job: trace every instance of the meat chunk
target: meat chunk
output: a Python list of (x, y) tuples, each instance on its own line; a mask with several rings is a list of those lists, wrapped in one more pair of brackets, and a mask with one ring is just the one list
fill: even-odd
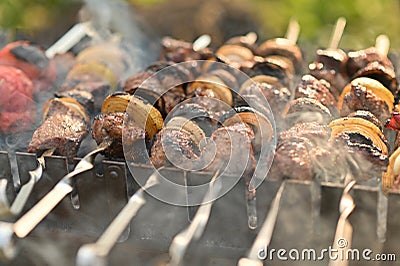
[(113, 141), (108, 148), (104, 151), (105, 156), (109, 158), (124, 158), (124, 150), (123, 139), (126, 147), (131, 147), (125, 152), (133, 162), (142, 162), (147, 160), (148, 154), (146, 157), (147, 151), (143, 145), (145, 140), (145, 130), (136, 126), (127, 124), (125, 129), (123, 128), (126, 115), (125, 113), (117, 112), (118, 113), (102, 114), (95, 117), (92, 127), (92, 136), (98, 145), (104, 141), (110, 139)]
[[(254, 138), (254, 133), (250, 127), (243, 123), (237, 123), (227, 127), (222, 127), (218, 129), (212, 134), (211, 139), (216, 144), (216, 153), (214, 158), (211, 163), (206, 169), (210, 171), (225, 170), (225, 174), (237, 175), (243, 173), (246, 178), (254, 172), (256, 162), (254, 157), (254, 153), (252, 145), (252, 141)], [(203, 152), (212, 149), (208, 146), (213, 144), (209, 144), (204, 147)]]
[(327, 85), (323, 83), (316, 78), (310, 75), (304, 75), (302, 78), (300, 83), (295, 90), (295, 98), (305, 97), (317, 100), (327, 107), (334, 116), (338, 114), (337, 103), (334, 97), (330, 91), (326, 86)]

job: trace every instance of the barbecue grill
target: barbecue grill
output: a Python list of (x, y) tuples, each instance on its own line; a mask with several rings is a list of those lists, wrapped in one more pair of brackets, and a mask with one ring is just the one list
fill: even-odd
[[(38, 166), (37, 155), (32, 153), (0, 151), (0, 211), (4, 217), (0, 223), (0, 265), (100, 265), (106, 261), (109, 265), (169, 265), (172, 245), (176, 236), (192, 224), (200, 207), (193, 202), (201, 202), (207, 191), (202, 195), (193, 192), (196, 186), (213, 182), (214, 172), (192, 172), (170, 167), (163, 167), (160, 172), (164, 178), (183, 187), (175, 197), (185, 198), (188, 206), (179, 206), (167, 203), (151, 195), (167, 193), (162, 186), (151, 187), (143, 193), (144, 204), (120, 236), (117, 243), (102, 262), (93, 257), (84, 257), (80, 249), (85, 244), (95, 243), (122, 209), (154, 172), (154, 168), (145, 164), (138, 164), (123, 160), (111, 160), (101, 156), (96, 157), (93, 169), (79, 174), (72, 180), (73, 191), (25, 238), (13, 236), (9, 225), (15, 221), (15, 217), (8, 217), (7, 208), (15, 199), (21, 186), (29, 182), (30, 172)], [(272, 217), (273, 211), (277, 211), (277, 219), (270, 244), (258, 253), (259, 259), (270, 265), (317, 265), (329, 263), (329, 256), (322, 256), (321, 251), (335, 246), (336, 227), (343, 211), (339, 206), (346, 199), (342, 192), (347, 188), (343, 181), (314, 179), (310, 181), (292, 180), (277, 180), (271, 175), (257, 189), (256, 211), (258, 220), (256, 229), (249, 229), (247, 198), (245, 178), (239, 179), (233, 188), (216, 200), (204, 232), (199, 239), (191, 242), (183, 258), (182, 265), (238, 265), (259, 265), (252, 261), (242, 259), (248, 256), (257, 238), (263, 231), (263, 222)], [(362, 251), (368, 249), (374, 254), (388, 255), (385, 265), (397, 265), (395, 259), (400, 260), (400, 254), (397, 246), (400, 235), (400, 191), (391, 189), (385, 196), (377, 177), (376, 181), (358, 181), (349, 193), (355, 204), (348, 220), (353, 227), (352, 239), (345, 239), (344, 249), (348, 245), (354, 250)], [(82, 158), (71, 159), (61, 156), (49, 155), (44, 157), (44, 167), (42, 176), (34, 187), (21, 213), (25, 213), (38, 203), (64, 176), (73, 171)], [(278, 254), (280, 250), (316, 250), (316, 255), (307, 259), (289, 260), (280, 259)], [(350, 259), (350, 265), (366, 265), (366, 259)], [(81, 147), (80, 156), (94, 146), (90, 141)], [(282, 191), (281, 199), (275, 197)], [(225, 174), (224, 178), (235, 178)]]

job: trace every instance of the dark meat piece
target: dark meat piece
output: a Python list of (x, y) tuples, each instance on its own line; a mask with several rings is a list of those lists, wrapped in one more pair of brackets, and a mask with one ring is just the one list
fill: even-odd
[(376, 48), (374, 47), (373, 47), (363, 50), (351, 52), (348, 53), (347, 71), (349, 77), (353, 77), (359, 70), (364, 68), (369, 64), (373, 62), (376, 62), (384, 67), (394, 69), (393, 65), (386, 55), (385, 56), (378, 52)]
[(274, 179), (288, 178), (302, 180), (311, 180), (314, 176), (311, 157), (309, 151), (313, 146), (311, 142), (306, 138), (293, 138), (291, 139), (287, 139), (281, 143), (277, 146), (273, 162), (269, 172), (269, 176)]
[(398, 90), (398, 84), (395, 71), (393, 67), (384, 66), (378, 62), (372, 62), (367, 65), (367, 66), (363, 68), (358, 70), (352, 77), (352, 79), (354, 79), (360, 77), (368, 77), (376, 80), (380, 82), (387, 88), (395, 95), (397, 94)]
[(338, 97), (342, 90), (349, 81), (349, 77), (347, 75), (346, 66), (348, 58), (347, 54), (343, 50), (337, 49), (333, 50), (331, 49), (325, 50), (319, 49), (316, 53), (316, 61), (315, 61), (309, 65), (310, 74), (314, 76), (318, 79), (323, 79), (329, 82), (336, 92), (332, 94)]
[(278, 138), (278, 142), (282, 142), (289, 139), (298, 137), (303, 138), (308, 138), (312, 143), (319, 144), (325, 144), (329, 137), (330, 132), (327, 126), (316, 122), (310, 122), (306, 123), (299, 123), (288, 129), (280, 133)]
[(362, 118), (372, 123), (376, 126), (382, 131), (383, 129), (382, 124), (375, 115), (373, 115), (370, 111), (364, 110), (358, 110), (346, 116), (349, 117), (353, 117)]
[(338, 113), (337, 107), (337, 103), (334, 97), (330, 91), (325, 85), (326, 85), (314, 77), (310, 75), (304, 75), (300, 83), (295, 90), (295, 98), (304, 97), (314, 99), (320, 102), (328, 108), (333, 116), (336, 116)]
[(232, 91), (236, 91), (237, 92), (239, 87), (238, 86), (238, 81), (237, 81), (235, 76), (231, 73), (226, 70), (222, 69), (218, 69), (214, 70), (211, 70), (213, 71), (209, 72), (210, 75), (215, 76), (221, 79)]
[(105, 156), (109, 158), (124, 158), (124, 151), (122, 141), (124, 137), (125, 147), (132, 147), (125, 151), (127, 156), (129, 156), (130, 160), (134, 162), (143, 162), (148, 158), (147, 151), (144, 146), (145, 134), (145, 130), (132, 125), (124, 125), (127, 127), (124, 131), (123, 125), (126, 114), (117, 112), (119, 113), (102, 114), (95, 117), (92, 127), (92, 136), (98, 145), (108, 139), (112, 139), (112, 143), (104, 152)]
[(192, 60), (206, 60), (212, 58), (212, 51), (207, 48), (202, 49), (198, 51), (193, 51), (193, 44), (185, 41), (174, 39), (170, 37), (164, 37), (161, 42), (162, 49), (161, 51), (160, 60), (172, 61), (177, 63)]
[(373, 92), (365, 87), (357, 83), (355, 84), (352, 83), (350, 91), (344, 96), (342, 107), (340, 113), (341, 116), (346, 116), (351, 113), (357, 110), (364, 110), (369, 111), (379, 119), (381, 123), (385, 123), (390, 116), (390, 112), (387, 103)]
[(111, 89), (110, 84), (104, 82), (94, 81), (90, 81), (68, 80), (63, 84), (61, 88), (56, 94), (59, 97), (70, 97), (74, 98), (84, 106), (86, 107), (89, 113), (97, 113), (101, 110), (101, 106), (104, 99)]
[[(206, 169), (213, 172), (217, 170), (224, 170), (226, 174), (238, 175), (242, 173), (246, 177), (250, 177), (254, 170), (256, 162), (254, 157), (254, 153), (252, 145), (252, 141), (254, 138), (254, 133), (250, 127), (243, 123), (237, 123), (227, 127), (221, 127), (212, 134), (211, 139), (215, 142), (216, 148), (216, 153), (214, 158), (211, 163)], [(213, 144), (207, 144), (202, 151), (203, 153), (212, 150), (208, 145), (212, 145)]]
[(286, 39), (282, 38), (278, 38), (276, 39), (268, 40), (261, 44), (257, 50), (257, 54), (264, 57), (272, 55), (276, 55), (281, 56), (288, 58), (292, 61), (297, 73), (301, 73), (302, 65), (303, 60), (302, 53), (298, 46), (294, 44), (290, 41)]
[(348, 151), (353, 161), (352, 164), (356, 165), (357, 169), (354, 169), (356, 177), (362, 180), (366, 180), (379, 177), (386, 168), (388, 164), (388, 156), (383, 154), (379, 148), (373, 144), (372, 140), (365, 136), (361, 134), (353, 132), (343, 132), (335, 136), (335, 145), (338, 150), (343, 150), (343, 147)]
[(81, 142), (88, 132), (87, 124), (80, 118), (69, 114), (56, 114), (46, 119), (38, 129), (36, 130), (28, 147), (28, 152), (36, 153), (50, 149), (56, 148), (55, 152), (56, 154), (65, 156), (71, 160), (77, 153)]
[[(166, 166), (171, 165), (167, 157), (165, 149), (167, 151), (169, 156), (174, 156), (174, 162), (183, 161), (193, 160), (192, 162), (195, 163), (195, 161), (198, 157), (199, 151), (197, 145), (193, 141), (191, 137), (184, 131), (179, 130), (174, 128), (170, 128), (166, 127), (156, 135), (156, 139), (151, 149), (151, 154), (150, 159), (152, 164), (157, 168), (162, 166)], [(190, 164), (185, 166), (190, 168)]]
[[(184, 83), (189, 79), (188, 74), (176, 68), (169, 68), (162, 70), (170, 65), (166, 64), (163, 64), (161, 65), (156, 65), (150, 66), (147, 70), (131, 76), (125, 83), (123, 90), (131, 94), (138, 95), (150, 102), (154, 103), (156, 108), (162, 113), (164, 117), (179, 103), (185, 99)], [(155, 73), (161, 70), (156, 76)], [(139, 87), (141, 91), (138, 91)]]
[(85, 110), (75, 99), (69, 98), (60, 99), (54, 98), (44, 104), (44, 121), (39, 128), (35, 131), (31, 141), (28, 146), (28, 152), (38, 152), (50, 149), (55, 149), (55, 153), (61, 155), (65, 156), (69, 159), (72, 159), (78, 151), (81, 142), (87, 134), (88, 132), (89, 117)]
[[(261, 90), (261, 93), (265, 96), (277, 122), (281, 122), (283, 112), (287, 107), (289, 101), (291, 97), (291, 94), (288, 88), (283, 86), (278, 86), (264, 82), (255, 82), (257, 83), (252, 83), (248, 86), (243, 88), (240, 93), (241, 96), (258, 95), (257, 92)], [(236, 103), (241, 104), (244, 102), (240, 100)]]
[(328, 108), (315, 99), (306, 98), (298, 98), (294, 100), (290, 103), (290, 107), (285, 116), (285, 121), (287, 126), (290, 127), (297, 123), (304, 122), (317, 122), (322, 124), (326, 124), (332, 120), (332, 116)]

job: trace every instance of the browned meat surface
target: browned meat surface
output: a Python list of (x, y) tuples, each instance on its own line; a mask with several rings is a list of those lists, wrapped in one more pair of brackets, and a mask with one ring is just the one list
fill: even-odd
[[(243, 123), (237, 123), (228, 127), (222, 127), (218, 129), (212, 134), (211, 139), (216, 143), (216, 153), (213, 160), (206, 170), (212, 171), (221, 170), (226, 168), (226, 174), (230, 174), (235, 175), (243, 173), (245, 177), (247, 177), (252, 174), (255, 168), (255, 163), (254, 152), (252, 146), (252, 139), (254, 139), (254, 133), (250, 127)], [(206, 145), (203, 152), (210, 148)]]
[(372, 123), (376, 126), (382, 131), (383, 129), (382, 123), (378, 120), (378, 118), (369, 111), (365, 110), (358, 110), (346, 116), (351, 117), (355, 117), (364, 119)]
[(332, 116), (328, 108), (320, 103), (320, 102), (314, 99), (306, 98), (297, 98), (290, 103), (290, 107), (285, 116), (285, 121), (287, 126), (290, 127), (297, 123), (306, 122), (316, 122), (326, 124), (331, 120), (332, 120)]
[(162, 49), (160, 57), (161, 61), (162, 60), (177, 62), (182, 62), (190, 60), (205, 60), (211, 58), (212, 56), (211, 50), (206, 48), (198, 51), (194, 51), (192, 43), (187, 42), (180, 40), (174, 39), (170, 37), (164, 37), (161, 42)]
[[(182, 82), (187, 81), (187, 77), (182, 71), (182, 73), (178, 70), (164, 72), (152, 78), (153, 74), (158, 70), (162, 69), (162, 67), (159, 69), (148, 69), (132, 76), (126, 81), (123, 90), (131, 94), (139, 95), (141, 97), (149, 101), (157, 103), (156, 106), (164, 116), (170, 112), (177, 104), (184, 100), (186, 96)], [(162, 103), (158, 100), (162, 97)]]
[(355, 173), (359, 179), (363, 180), (367, 180), (373, 178), (379, 177), (383, 171), (385, 171), (388, 164), (388, 157), (382, 154), (382, 152), (379, 148), (375, 146), (371, 140), (363, 135), (358, 133), (347, 133), (343, 132), (335, 137), (335, 144), (338, 149), (346, 148), (354, 162), (359, 167), (355, 169)]
[(295, 98), (299, 98), (302, 97), (314, 99), (320, 102), (327, 107), (334, 116), (338, 114), (337, 103), (334, 97), (328, 88), (320, 81), (316, 78), (310, 75), (304, 75), (300, 83), (295, 90)]
[(70, 112), (64, 113), (60, 112), (50, 116), (44, 121), (40, 127), (36, 130), (28, 147), (28, 152), (38, 153), (39, 152), (54, 148), (56, 154), (65, 156), (71, 160), (77, 153), (81, 142), (88, 132), (88, 128), (86, 122), (81, 118)]
[(312, 143), (308, 139), (304, 138), (294, 138), (290, 139), (286, 139), (277, 146), (273, 162), (269, 172), (269, 176), (274, 179), (288, 178), (302, 180), (311, 180), (314, 176), (314, 174), (311, 159), (309, 152), (310, 147), (312, 147)]
[[(165, 150), (167, 150), (169, 156), (174, 156), (174, 162), (178, 162), (186, 159), (190, 160), (194, 160), (198, 158), (198, 149), (196, 145), (187, 133), (173, 128), (165, 128), (156, 135), (156, 139), (151, 149), (151, 154), (150, 159), (155, 168), (159, 168), (158, 167), (171, 165), (166, 155)], [(191, 166), (186, 165), (187, 168)]]
[(352, 79), (354, 79), (358, 77), (368, 77), (379, 81), (395, 95), (398, 91), (398, 84), (395, 71), (393, 67), (386, 66), (381, 64), (378, 62), (373, 62), (371, 63), (370, 63), (366, 66), (364, 68), (360, 69), (354, 74)]
[(354, 76), (356, 72), (365, 67), (370, 63), (373, 62), (378, 62), (378, 64), (382, 65), (385, 67), (392, 68), (393, 70), (393, 65), (389, 59), (385, 56), (378, 52), (376, 48), (375, 47), (371, 47), (364, 50), (349, 52), (348, 55), (349, 57), (347, 65), (347, 70), (349, 77), (350, 77)]
[(325, 144), (329, 137), (329, 131), (327, 126), (320, 124), (316, 122), (310, 122), (306, 123), (300, 123), (296, 124), (292, 127), (287, 130), (281, 132), (278, 137), (278, 142), (281, 142), (287, 140), (298, 137), (302, 138), (304, 137), (310, 139), (314, 143), (321, 144)]
[(286, 108), (291, 97), (291, 93), (287, 87), (280, 87), (267, 83), (264, 82), (260, 83), (253, 83), (245, 88), (240, 92), (241, 96), (252, 95), (257, 95), (256, 91), (260, 90), (267, 100), (270, 106), (276, 120), (278, 123), (282, 118), (282, 114), (285, 108)]
[[(124, 156), (123, 143), (122, 145), (123, 136), (123, 132), (125, 133), (124, 137), (124, 141), (126, 141), (126, 144), (132, 146), (137, 141), (145, 141), (145, 130), (131, 125), (127, 127), (130, 128), (123, 131), (123, 125), (126, 114), (124, 113), (112, 113), (108, 114), (103, 114), (96, 116), (93, 122), (92, 129), (92, 136), (95, 140), (98, 145), (109, 138), (113, 140), (110, 146), (105, 151), (105, 156), (111, 158), (123, 158)], [(129, 154), (134, 157), (129, 157), (133, 161), (142, 160), (143, 147), (142, 149), (125, 151)]]
[(365, 87), (360, 85), (355, 85), (351, 84), (351, 90), (345, 95), (340, 113), (341, 116), (346, 116), (351, 113), (357, 110), (364, 110), (369, 111), (379, 119), (381, 123), (385, 123), (390, 116), (389, 108), (386, 102)]
[(102, 103), (104, 99), (110, 90), (110, 84), (100, 81), (68, 80), (63, 84), (61, 88), (56, 94), (59, 97), (70, 97), (74, 98), (86, 108), (89, 113), (96, 113), (100, 112)]
[(318, 79), (323, 79), (329, 82), (334, 89), (332, 90), (332, 94), (337, 98), (345, 86), (349, 81), (349, 77), (347, 76), (346, 65), (348, 58), (347, 54), (342, 50), (339, 49), (331, 50), (330, 49), (326, 50), (319, 49), (316, 53), (316, 61), (315, 61), (309, 65), (310, 74), (314, 76)]

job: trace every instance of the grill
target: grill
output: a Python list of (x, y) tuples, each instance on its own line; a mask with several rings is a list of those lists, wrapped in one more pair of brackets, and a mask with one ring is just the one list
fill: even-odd
[[(126, 203), (128, 198), (139, 188), (124, 162), (102, 160), (97, 163), (95, 168), (76, 177), (76, 192), (70, 197), (66, 197), (36, 229), (27, 237), (23, 239), (13, 238), (13, 249), (20, 254), (13, 259), (2, 261), (7, 265), (74, 265), (79, 247), (84, 244), (95, 242)], [(282, 195), (277, 222), (269, 249), (314, 249), (318, 251), (329, 247), (332, 243), (339, 214), (338, 206), (344, 186), (329, 182), (287, 181)], [(244, 183), (241, 179), (232, 190), (216, 201), (204, 234), (198, 241), (191, 243), (184, 260), (184, 265), (235, 265), (240, 258), (246, 256), (266, 216), (274, 197), (280, 186), (280, 182), (266, 180), (257, 191), (257, 206), (259, 226), (256, 230), (248, 230), (245, 203)], [(109, 265), (163, 265), (169, 261), (168, 249), (175, 235), (187, 227), (194, 216), (198, 207), (181, 207), (167, 204), (145, 194), (146, 203), (128, 226), (107, 258)], [(378, 188), (360, 184), (353, 188), (352, 195), (357, 206), (349, 219), (354, 228), (352, 248), (361, 250), (370, 248), (375, 253), (396, 254), (399, 234), (399, 210), (400, 194), (392, 192), (388, 196), (388, 209), (386, 241), (382, 242), (382, 232), (378, 232), (378, 219), (380, 192)], [(43, 176), (34, 188), (23, 213), (32, 206), (50, 190), (60, 178), (70, 170), (66, 158), (55, 156), (45, 157), (46, 167)], [(188, 173), (172, 168), (161, 169), (164, 176), (177, 183), (195, 184), (196, 180), (211, 180), (211, 174), (203, 173)], [(36, 155), (26, 153), (16, 153), (17, 165), (22, 184), (28, 180), (30, 171), (36, 167)], [(8, 181), (6, 189), (7, 198), (11, 202), (15, 196), (9, 157), (6, 152), (1, 152), (0, 159), (1, 178)], [(135, 173), (146, 180), (151, 174), (153, 169), (144, 165), (134, 165)], [(7, 250), (7, 236), (1, 234), (3, 252)], [(271, 263), (276, 266), (285, 263), (275, 258)], [(351, 265), (363, 265), (365, 261), (352, 261)], [(191, 195), (189, 186), (185, 192), (189, 202)], [(301, 261), (301, 265), (317, 263)]]

